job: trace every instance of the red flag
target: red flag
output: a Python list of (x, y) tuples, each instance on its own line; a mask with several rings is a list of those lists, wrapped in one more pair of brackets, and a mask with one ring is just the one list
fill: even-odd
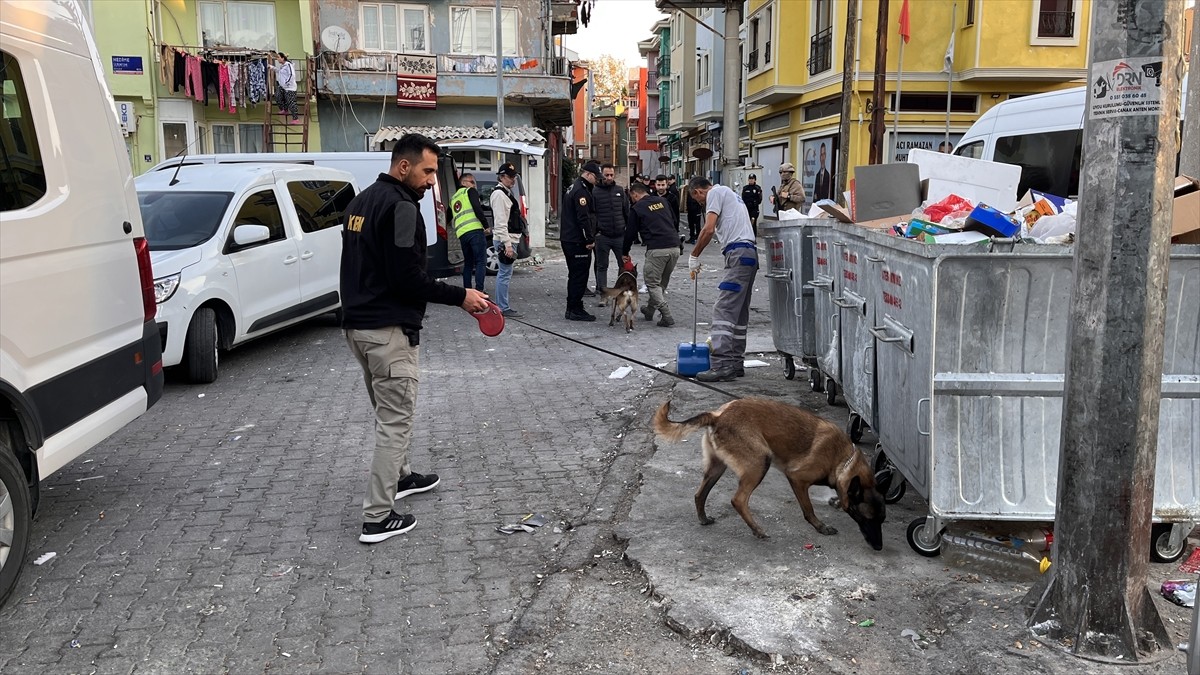
[(910, 39), (909, 0), (904, 0), (902, 6), (899, 17), (899, 33), (905, 43), (907, 43)]

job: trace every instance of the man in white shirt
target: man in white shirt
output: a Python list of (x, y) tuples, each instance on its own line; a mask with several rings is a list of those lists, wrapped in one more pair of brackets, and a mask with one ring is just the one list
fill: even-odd
[(724, 185), (714, 185), (704, 177), (690, 179), (688, 186), (689, 196), (704, 206), (705, 221), (689, 259), (690, 274), (695, 280), (701, 269), (699, 256), (715, 236), (725, 258), (725, 277), (718, 285), (719, 295), (714, 307), (710, 333), (712, 345), (709, 369), (698, 374), (695, 379), (707, 382), (729, 381), (744, 375), (744, 357), (746, 348), (747, 330), (753, 285), (758, 269), (758, 259), (753, 228), (746, 206), (738, 194)]
[(518, 174), (516, 167), (511, 163), (504, 163), (497, 172), (498, 183), (489, 198), (493, 217), (493, 244), (498, 257), (498, 267), (495, 296), (497, 304), (506, 318), (522, 318), (523, 314), (511, 308), (509, 302), (509, 288), (516, 256), (515, 247), (524, 232), (522, 217), (518, 203), (512, 193)]

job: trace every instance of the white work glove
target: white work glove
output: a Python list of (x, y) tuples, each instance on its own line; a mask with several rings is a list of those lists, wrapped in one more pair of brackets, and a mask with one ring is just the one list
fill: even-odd
[(689, 274), (692, 279), (696, 279), (699, 274), (702, 267), (699, 257), (694, 255), (690, 255), (688, 262)]

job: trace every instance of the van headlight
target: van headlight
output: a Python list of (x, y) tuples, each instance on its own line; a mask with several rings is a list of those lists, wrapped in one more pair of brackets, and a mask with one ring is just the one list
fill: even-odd
[(156, 303), (160, 304), (171, 298), (179, 285), (181, 275), (177, 273), (169, 276), (159, 278), (154, 280), (154, 286)]

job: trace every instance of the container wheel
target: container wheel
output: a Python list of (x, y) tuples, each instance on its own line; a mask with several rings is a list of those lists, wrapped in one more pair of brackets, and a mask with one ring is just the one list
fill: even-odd
[(823, 376), (818, 368), (813, 367), (809, 369), (809, 378), (810, 390), (817, 393), (824, 393), (824, 380)]
[(886, 455), (881, 444), (877, 444), (873, 464), (873, 468), (876, 473), (891, 469), (893, 465), (892, 464)]
[(848, 419), (846, 433), (854, 443), (858, 443), (862, 437), (865, 425), (861, 416), (857, 413), (851, 412)]
[(785, 377), (788, 380), (793, 380), (796, 375), (796, 371), (794, 358), (790, 355), (785, 355), (784, 363)]
[(907, 481), (897, 472), (893, 471), (893, 481), (884, 497), (885, 504), (894, 504), (900, 501), (906, 493), (907, 485)]
[(1181, 537), (1179, 545), (1172, 547), (1170, 541), (1172, 523), (1157, 523), (1152, 525), (1150, 558), (1152, 562), (1161, 563), (1172, 563), (1181, 558), (1186, 547), (1187, 536)]
[(919, 554), (925, 557), (939, 557), (942, 537), (940, 532), (932, 537), (928, 537), (925, 532), (927, 521), (926, 517), (919, 517), (911, 522), (907, 529), (906, 538), (911, 548)]
[(833, 405), (836, 403), (838, 391), (838, 384), (831, 378), (826, 378), (825, 385), (826, 400), (829, 405)]

